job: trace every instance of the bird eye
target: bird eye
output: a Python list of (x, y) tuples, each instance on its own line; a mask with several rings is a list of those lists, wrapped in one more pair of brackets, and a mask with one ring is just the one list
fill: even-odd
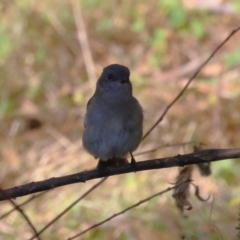
[(112, 74), (108, 74), (107, 77), (108, 80), (110, 80), (114, 77), (113, 76)]

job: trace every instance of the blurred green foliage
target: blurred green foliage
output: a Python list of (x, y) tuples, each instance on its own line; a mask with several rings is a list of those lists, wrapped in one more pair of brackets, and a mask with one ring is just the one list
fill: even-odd
[(190, 21), (190, 31), (192, 31), (195, 35), (201, 39), (203, 39), (206, 35), (206, 30), (203, 22), (202, 22), (198, 19), (192, 19), (194, 20)]
[(184, 28), (186, 26), (188, 18), (187, 13), (181, 2), (182, 1), (174, 0), (169, 1), (167, 0), (162, 0), (164, 1), (159, 1), (159, 6), (160, 14), (164, 13), (169, 21), (169, 22), (173, 28), (178, 29)]
[(1, 26), (0, 27), (0, 61), (4, 61), (10, 54), (14, 49), (14, 44), (13, 44), (11, 39), (7, 34), (7, 30), (5, 29)]
[(227, 67), (235, 67), (239, 65), (240, 63), (240, 46), (237, 46), (236, 49), (233, 50), (225, 53), (224, 56), (224, 61)]
[(236, 177), (236, 174), (234, 170), (234, 164), (233, 160), (229, 159), (230, 160), (225, 160), (218, 163), (214, 168), (214, 173), (213, 171), (214, 176), (218, 177), (219, 179), (223, 179), (230, 185), (237, 184), (238, 180)]
[(156, 66), (160, 65), (161, 61), (162, 57), (163, 58), (167, 48), (167, 39), (169, 31), (168, 30), (160, 29), (156, 29), (153, 33), (152, 37), (150, 40), (150, 46), (152, 49), (154, 53), (152, 57), (151, 59), (150, 57), (150, 63), (152, 66)]

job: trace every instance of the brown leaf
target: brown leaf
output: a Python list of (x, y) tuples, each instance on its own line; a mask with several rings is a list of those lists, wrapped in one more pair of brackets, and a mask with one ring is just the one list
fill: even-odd
[(177, 180), (176, 185), (178, 185), (178, 187), (176, 187), (172, 196), (175, 198), (177, 208), (182, 212), (184, 212), (184, 210), (191, 210), (192, 208), (192, 206), (189, 200), (188, 201), (189, 192), (189, 188), (191, 181), (191, 176), (193, 168), (192, 166), (187, 166), (180, 170)]

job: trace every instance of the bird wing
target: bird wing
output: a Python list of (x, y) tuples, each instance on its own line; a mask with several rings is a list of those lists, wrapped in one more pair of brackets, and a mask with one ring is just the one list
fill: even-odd
[(87, 112), (91, 103), (91, 102), (93, 98), (93, 96), (92, 96), (87, 103), (86, 114), (85, 113), (84, 124), (84, 128), (86, 128), (87, 124), (86, 125)]

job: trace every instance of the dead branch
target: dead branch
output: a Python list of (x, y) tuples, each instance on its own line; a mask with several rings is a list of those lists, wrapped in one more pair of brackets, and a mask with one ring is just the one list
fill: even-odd
[(224, 41), (222, 41), (210, 55), (200, 66), (197, 70), (187, 82), (186, 84), (180, 92), (173, 100), (169, 105), (167, 105), (163, 112), (156, 122), (153, 125), (144, 135), (142, 139), (142, 140), (146, 138), (156, 127), (163, 119), (164, 117), (172, 106), (173, 106), (184, 93), (192, 81), (193, 81), (203, 68), (215, 55), (228, 41), (230, 38), (240, 30), (240, 26), (235, 29), (226, 37)]
[[(28, 224), (36, 236), (38, 240), (41, 240), (39, 236), (36, 235), (37, 233), (37, 231), (35, 227), (28, 216), (27, 215), (19, 206), (16, 202), (15, 204), (15, 201), (9, 198), (7, 199), (11, 204), (22, 217), (27, 223)], [(0, 191), (3, 196), (5, 195), (4, 189), (3, 191), (0, 187)]]
[(40, 230), (32, 237), (28, 240), (32, 240), (36, 237), (39, 237), (43, 232), (51, 226), (57, 221), (64, 215), (72, 208), (83, 199), (88, 195), (95, 189), (104, 182), (107, 178), (104, 178), (99, 181), (99, 182), (94, 185), (86, 192), (82, 195), (76, 200), (66, 208), (53, 219), (45, 226)]
[(94, 179), (111, 176), (128, 173), (156, 169), (175, 167), (180, 166), (184, 166), (194, 164), (199, 164), (203, 163), (216, 161), (236, 158), (240, 158), (240, 148), (233, 149), (210, 149), (199, 151), (199, 152), (182, 155), (179, 155), (171, 157), (148, 160), (137, 162), (135, 167), (129, 164), (121, 166), (111, 167), (106, 168), (104, 172), (100, 172), (96, 169), (82, 172), (74, 174), (61, 177), (55, 177), (42, 181), (29, 183), (24, 185), (11, 188), (0, 191), (0, 201), (5, 200), (10, 198), (14, 198), (27, 195), (34, 193), (48, 190), (62, 186), (80, 182), (84, 183), (87, 181)]
[(168, 192), (185, 183), (185, 182), (177, 184), (174, 187), (170, 187), (164, 190), (142, 200), (132, 205), (117, 213), (116, 213), (102, 221), (95, 224), (86, 229), (72, 237), (68, 238), (68, 240), (71, 240), (76, 238), (99, 226), (105, 223), (122, 214), (123, 214), (128, 211), (141, 205), (146, 202), (147, 202), (156, 197)]

